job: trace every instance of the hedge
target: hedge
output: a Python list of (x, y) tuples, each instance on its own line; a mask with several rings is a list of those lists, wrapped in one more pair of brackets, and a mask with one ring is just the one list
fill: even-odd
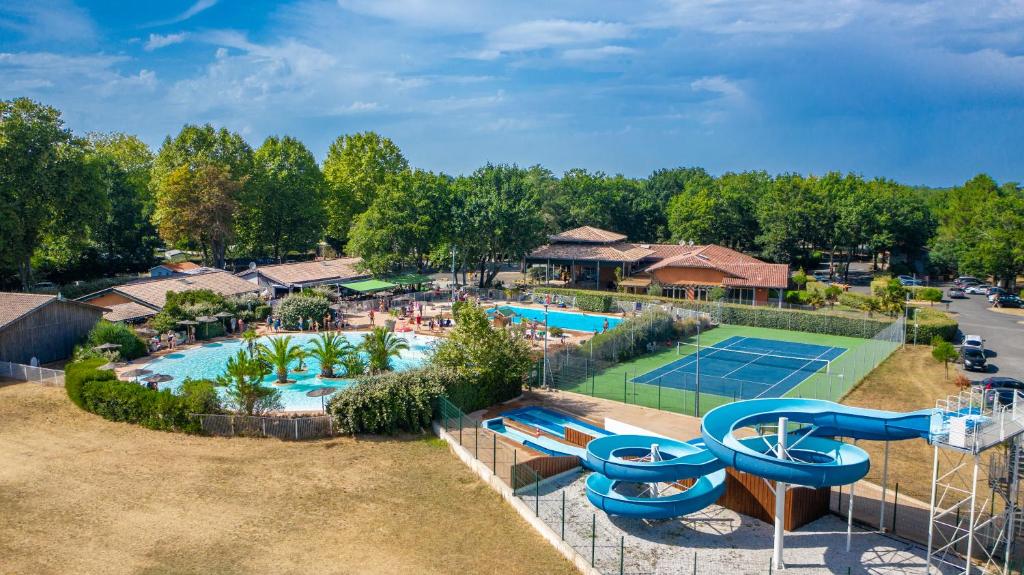
[(308, 295), (304, 293), (296, 293), (285, 297), (277, 307), (277, 313), (286, 329), (298, 329), (300, 318), (303, 324), (311, 320), (322, 322), (324, 317), (329, 311), (330, 301), (320, 295)]
[[(721, 310), (721, 322), (725, 324), (772, 328), (796, 331), (864, 338), (870, 338), (892, 323), (892, 319), (884, 316), (855, 318), (831, 313), (827, 310), (810, 311), (752, 306), (741, 304), (719, 303), (685, 300), (636, 294), (617, 293), (608, 297), (624, 301), (634, 301), (665, 304), (669, 303), (673, 306), (710, 313)], [(954, 334), (957, 328), (956, 322), (938, 310), (930, 310), (940, 314), (945, 319), (931, 318), (928, 329), (934, 329), (936, 333), (948, 333), (951, 329)], [(601, 292), (545, 287), (533, 289), (535, 294), (549, 294), (573, 297)], [(912, 329), (907, 329), (907, 337), (913, 339)]]
[(104, 344), (115, 344), (120, 346), (117, 351), (123, 360), (132, 360), (147, 355), (148, 350), (145, 342), (141, 340), (131, 328), (121, 323), (113, 323), (102, 319), (93, 327), (88, 336), (88, 347), (95, 347)]
[(917, 324), (917, 343), (931, 342), (937, 335), (946, 341), (955, 341), (959, 329), (958, 322), (944, 312), (930, 307), (915, 307), (916, 321), (908, 322), (907, 335), (907, 341), (914, 342), (914, 324)]
[(609, 295), (585, 294), (575, 295), (575, 306), (579, 309), (586, 311), (602, 313), (612, 311), (615, 307), (615, 301), (613, 297)]
[(65, 385), (69, 398), (81, 408), (109, 420), (138, 424), (151, 429), (183, 431), (198, 434), (201, 430), (198, 420), (189, 416), (200, 406), (208, 410), (216, 407), (216, 394), (210, 381), (192, 381), (182, 387), (182, 394), (176, 394), (167, 389), (158, 391), (134, 383), (117, 380), (113, 371), (97, 369), (106, 360), (95, 358), (67, 365), (65, 373)]
[(593, 336), (590, 347), (595, 357), (615, 362), (624, 361), (647, 352), (647, 344), (676, 339), (681, 329), (669, 314), (661, 311), (648, 311), (638, 316), (627, 318), (612, 329)]

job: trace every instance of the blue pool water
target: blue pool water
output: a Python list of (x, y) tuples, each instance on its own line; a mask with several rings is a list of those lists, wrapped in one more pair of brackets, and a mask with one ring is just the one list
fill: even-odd
[[(547, 313), (548, 327), (558, 327), (566, 330), (592, 333), (596, 331), (600, 332), (604, 330), (604, 322), (608, 321), (608, 329), (613, 328), (623, 321), (620, 317), (586, 314), (562, 311), (551, 310)], [(543, 324), (545, 317), (544, 309), (513, 306), (502, 306), (497, 309), (506, 314), (513, 313), (513, 323), (520, 323), (523, 318)], [(492, 316), (494, 311), (493, 307), (486, 312)]]
[(527, 425), (534, 427), (558, 437), (565, 438), (565, 428), (571, 428), (589, 435), (598, 437), (611, 434), (603, 429), (559, 412), (541, 407), (530, 406), (503, 413), (502, 416)]
[[(224, 373), (227, 361), (240, 350), (247, 348), (240, 338), (204, 344), (200, 347), (172, 353), (153, 360), (142, 368), (172, 376), (174, 380), (160, 385), (161, 389), (177, 390), (186, 378), (201, 379), (213, 379)], [(297, 361), (291, 365), (288, 378), (296, 382), (285, 386), (273, 386), (282, 391), (282, 400), (287, 411), (312, 411), (321, 409), (321, 399), (307, 397), (306, 393), (317, 388), (329, 386), (341, 389), (352, 385), (352, 380), (342, 379), (322, 380), (319, 376), (319, 363), (314, 359), (306, 359), (304, 371), (296, 372)], [(398, 372), (425, 364), (429, 352), (437, 338), (412, 334), (399, 334), (409, 345), (409, 350), (402, 352), (401, 356), (392, 359), (393, 365)], [(309, 349), (317, 334), (292, 334), (292, 343)], [(353, 345), (358, 345), (366, 332), (342, 332), (343, 336)], [(271, 386), (277, 378), (272, 373), (264, 379)], [(257, 342), (266, 343), (270, 338), (265, 336)], [(344, 376), (343, 367), (335, 372)]]

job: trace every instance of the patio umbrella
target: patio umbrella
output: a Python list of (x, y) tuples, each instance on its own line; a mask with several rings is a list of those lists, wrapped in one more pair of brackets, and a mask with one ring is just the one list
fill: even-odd
[(221, 311), (214, 315), (213, 317), (224, 319), (234, 317), (234, 314), (231, 313), (226, 311)]
[(194, 326), (199, 325), (199, 321), (187, 320), (180, 320), (176, 323), (179, 325)]
[(120, 375), (128, 378), (135, 379), (139, 377), (149, 375), (153, 373), (151, 370), (137, 368), (123, 372)]
[(318, 388), (310, 391), (305, 394), (309, 397), (320, 397), (322, 401), (322, 408), (326, 413), (325, 402), (324, 397), (333, 393), (336, 391), (336, 388), (328, 386)]
[(215, 317), (209, 316), (200, 316), (196, 318), (198, 322), (205, 323), (213, 323), (218, 321), (219, 320)]
[(157, 374), (146, 378), (142, 380), (148, 384), (157, 384), (167, 382), (173, 380), (173, 376), (168, 375), (164, 374)]
[(117, 350), (123, 347), (119, 344), (105, 343), (98, 346), (92, 348), (93, 351), (101, 352), (106, 351)]
[(147, 336), (152, 336), (157, 334), (158, 332), (151, 328), (145, 327), (135, 328), (135, 332), (140, 335)]

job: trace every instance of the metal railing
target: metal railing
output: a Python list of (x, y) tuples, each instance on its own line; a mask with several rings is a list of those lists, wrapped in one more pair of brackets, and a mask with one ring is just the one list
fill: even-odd
[(199, 419), (203, 432), (209, 435), (228, 437), (273, 437), (284, 440), (300, 440), (315, 439), (333, 436), (333, 422), (331, 416), (289, 417), (233, 415), (227, 414), (195, 414), (191, 416)]
[(43, 385), (64, 387), (64, 371), (45, 368), (10, 362), (0, 362), (0, 377), (4, 377), (17, 380), (31, 382), (39, 383)]

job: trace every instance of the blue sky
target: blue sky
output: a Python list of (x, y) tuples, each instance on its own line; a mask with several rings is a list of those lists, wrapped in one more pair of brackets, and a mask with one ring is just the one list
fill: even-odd
[(394, 139), (415, 167), (466, 174), (487, 161), (544, 165), (559, 173), (574, 166), (641, 177), (660, 167), (700, 165), (715, 173), (749, 169), (811, 173), (840, 170), (928, 185), (952, 185), (984, 171), (1001, 181), (1024, 179), (1024, 0), (946, 0), (927, 2), (864, 0), (639, 0), (627, 1), (357, 0), (277, 2), (206, 0), (175, 2), (94, 2), (62, 0), (5, 0), (0, 6), (0, 98), (28, 96), (60, 108), (75, 131), (122, 131), (137, 134), (154, 147), (187, 122), (208, 122), (240, 132), (256, 147), (269, 134), (290, 134), (301, 138), (320, 159), (338, 134), (372, 129)]

